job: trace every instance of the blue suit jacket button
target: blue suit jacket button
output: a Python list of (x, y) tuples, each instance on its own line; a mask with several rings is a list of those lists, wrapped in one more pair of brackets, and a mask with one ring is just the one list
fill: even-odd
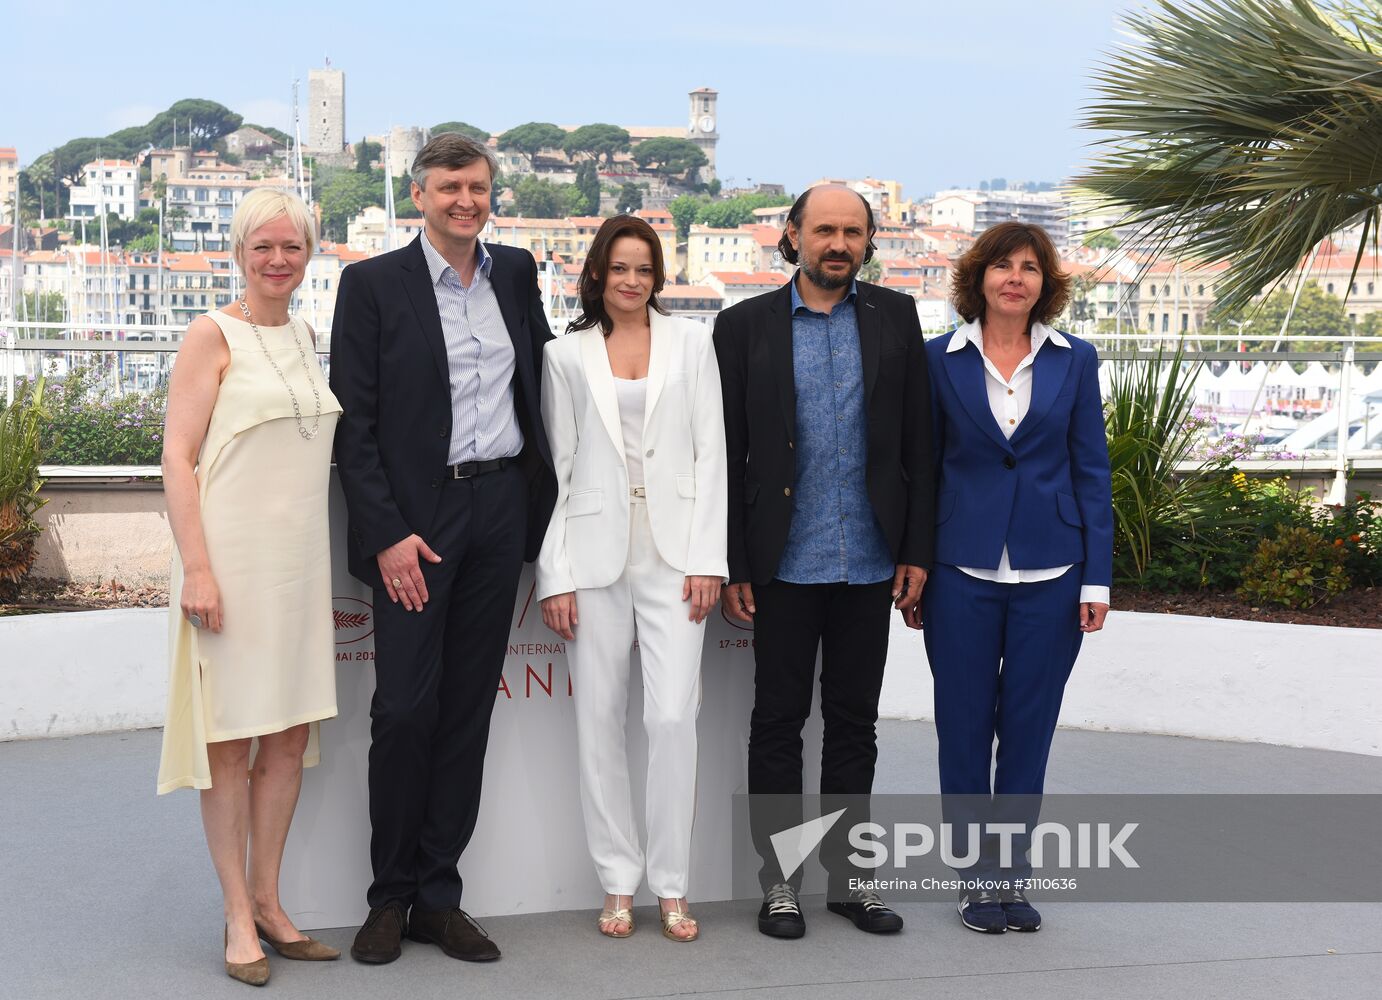
[(1017, 465), (1015, 457), (1009, 455), (1004, 457), (1003, 463), (1004, 467), (1011, 470)]

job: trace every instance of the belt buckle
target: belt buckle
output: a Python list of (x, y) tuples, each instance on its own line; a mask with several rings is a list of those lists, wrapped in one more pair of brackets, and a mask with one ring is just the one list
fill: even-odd
[(473, 478), (474, 473), (464, 473), (461, 471), (462, 467), (470, 463), (458, 463), (452, 466), (452, 478), (455, 480), (461, 480)]
[(640, 486), (638, 487), (630, 487), (630, 496), (636, 498), (646, 498), (646, 487)]

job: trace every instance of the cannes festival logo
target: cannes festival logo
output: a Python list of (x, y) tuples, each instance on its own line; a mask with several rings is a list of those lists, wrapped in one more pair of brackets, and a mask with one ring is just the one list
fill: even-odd
[(333, 623), (336, 645), (350, 644), (362, 641), (372, 635), (374, 630), (372, 608), (368, 602), (359, 599), (346, 597), (335, 597), (333, 601)]

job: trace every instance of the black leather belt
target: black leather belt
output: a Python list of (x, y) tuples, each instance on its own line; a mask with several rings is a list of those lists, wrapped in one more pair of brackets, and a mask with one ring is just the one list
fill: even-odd
[(454, 479), (466, 479), (502, 470), (517, 460), (505, 457), (491, 460), (466, 462), (448, 466), (448, 477)]

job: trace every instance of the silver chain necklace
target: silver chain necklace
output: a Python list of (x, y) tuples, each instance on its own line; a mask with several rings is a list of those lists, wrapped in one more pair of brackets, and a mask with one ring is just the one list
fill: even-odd
[(310, 429), (305, 427), (298, 399), (281, 368), (268, 350), (259, 328), (252, 318), (252, 314), (245, 300), (241, 299), (238, 304), (248, 323), (251, 327), (266, 358), (280, 378), (290, 397), (294, 411), (298, 432), (303, 439), (309, 441), (313, 440), (319, 432), (322, 407), (320, 395), (308, 361), (291, 316), (289, 318), (289, 325), (315, 399), (314, 423)]

